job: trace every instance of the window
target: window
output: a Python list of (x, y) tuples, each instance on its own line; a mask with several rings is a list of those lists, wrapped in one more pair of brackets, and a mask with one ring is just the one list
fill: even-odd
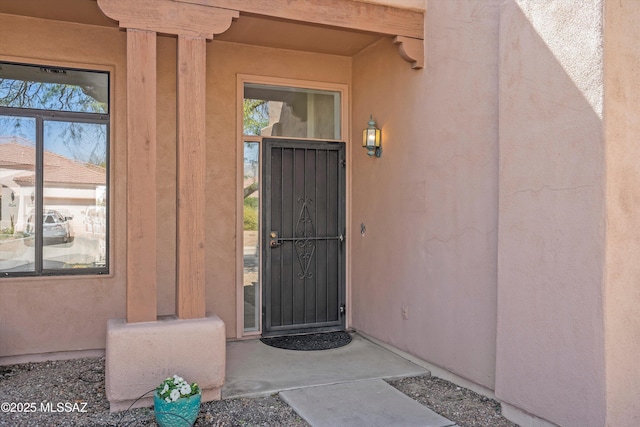
[(46, 67), (0, 62), (0, 276), (76, 274), (103, 274), (108, 272), (108, 222), (109, 142), (109, 74), (105, 72)]

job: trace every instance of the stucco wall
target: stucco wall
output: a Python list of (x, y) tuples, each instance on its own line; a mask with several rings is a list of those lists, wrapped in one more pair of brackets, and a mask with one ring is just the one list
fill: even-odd
[[(240, 244), (236, 239), (237, 177), (236, 173), (238, 152), (236, 133), (237, 74), (244, 74), (346, 84), (351, 80), (351, 58), (253, 46), (217, 41), (207, 43), (207, 105), (206, 128), (207, 150), (206, 191), (206, 311), (216, 313), (225, 323), (228, 338), (236, 337), (236, 244)], [(157, 253), (158, 315), (166, 315), (175, 313), (175, 269), (176, 228), (175, 219), (176, 193), (175, 122), (176, 102), (176, 38), (160, 36), (157, 41), (158, 55), (158, 166), (157, 229), (158, 249)]]
[[(351, 153), (353, 167), (351, 232), (349, 240), (352, 250), (352, 311), (354, 327), (486, 387), (493, 388), (495, 359), (498, 148), (498, 111), (497, 86), (499, 1), (476, 1), (453, 0), (428, 2), (426, 18), (426, 67), (418, 72), (401, 59), (391, 41), (384, 40), (355, 56), (353, 68), (353, 140), (359, 140), (371, 112), (383, 134), (383, 153), (380, 159), (368, 157), (365, 150), (355, 145)], [(366, 226), (366, 234), (360, 235), (361, 223)]]
[[(245, 74), (337, 83), (350, 83), (351, 58), (250, 46), (233, 43), (214, 41), (207, 44), (207, 104), (206, 127), (207, 149), (206, 190), (206, 311), (215, 313), (225, 322), (227, 337), (236, 337), (236, 244), (241, 244), (236, 239), (237, 176), (236, 172), (238, 151), (236, 133), (237, 74)], [(175, 310), (175, 196), (176, 192), (175, 123), (175, 78), (176, 38), (158, 37), (158, 277), (158, 311), (160, 315), (173, 314)]]
[(640, 207), (640, 147), (638, 143), (640, 132), (640, 36), (640, 2), (632, 0), (606, 2), (605, 39), (605, 109), (607, 173), (607, 249), (605, 296), (606, 365), (607, 381), (607, 426), (631, 427), (640, 425), (640, 370), (637, 365), (640, 352), (640, 317), (638, 311), (640, 304)]
[[(639, 4), (635, 1), (427, 0), (425, 69), (416, 71), (401, 59), (390, 39), (384, 39), (351, 58), (255, 47), (216, 41), (207, 44), (207, 64), (206, 307), (224, 319), (228, 338), (236, 335), (237, 178), (236, 81), (237, 73), (352, 84), (351, 137), (355, 144), (349, 147), (351, 186), (349, 229), (350, 314), (353, 327), (495, 391), (499, 399), (561, 426), (634, 426), (640, 423), (637, 400), (640, 390), (636, 356), (640, 350), (640, 290), (638, 226), (640, 207), (637, 136), (640, 131), (638, 69), (640, 62)], [(126, 34), (120, 30), (0, 15), (0, 59), (112, 70), (111, 198), (111, 276), (84, 277), (0, 279), (0, 356), (104, 347), (107, 318), (124, 317), (126, 250)], [(175, 289), (175, 38), (158, 38), (158, 313), (173, 314)], [(383, 132), (383, 156), (371, 159), (358, 144), (371, 112)], [(409, 7), (423, 1), (405, 0)]]
[(602, 2), (575, 0), (548, 2), (518, 0), (504, 3), (500, 23), (500, 85), (499, 89), (500, 141), (498, 272), (498, 320), (495, 392), (499, 398), (528, 412), (563, 426), (604, 426), (605, 377), (604, 372), (603, 286), (605, 229), (604, 140), (602, 124)]
[[(0, 357), (36, 353), (104, 348), (107, 319), (125, 317), (126, 248), (126, 33), (117, 29), (40, 20), (0, 14), (0, 59), (57, 65), (108, 67), (113, 70), (112, 85), (111, 183), (112, 205), (111, 275), (107, 277), (83, 277), (0, 279)], [(215, 41), (207, 44), (207, 89), (206, 258), (206, 309), (224, 319), (228, 337), (236, 337), (236, 208), (237, 201), (236, 74), (240, 73), (349, 84), (351, 76), (351, 58), (255, 47)], [(160, 36), (157, 41), (158, 57), (157, 241), (158, 315), (175, 313), (175, 180), (176, 172), (175, 147), (176, 39)]]
[[(122, 227), (111, 227), (111, 275), (103, 277), (94, 276), (28, 279), (0, 278), (0, 356), (35, 353), (104, 348), (107, 318), (124, 316), (125, 281), (126, 229)], [(112, 70), (112, 91), (111, 166), (112, 224), (126, 224), (125, 198), (126, 180), (126, 152), (125, 137), (126, 98), (125, 34), (116, 30), (84, 25), (66, 24), (0, 14), (0, 59), (30, 63), (108, 69)]]
[[(353, 326), (495, 391), (498, 397), (520, 409), (557, 424), (571, 426), (603, 426), (605, 421), (605, 394), (603, 292), (605, 268), (605, 158), (603, 124), (603, 2), (473, 1), (427, 1), (426, 30), (426, 67), (422, 72), (410, 70), (394, 59), (394, 47), (385, 40), (354, 57), (353, 98), (353, 139), (357, 138), (371, 112), (383, 131), (383, 158), (371, 159), (354, 146), (353, 211), (351, 221)], [(636, 269), (614, 288), (619, 298), (628, 297)], [(622, 337), (637, 339), (624, 324), (628, 315), (617, 312), (613, 318)], [(610, 355), (624, 360), (626, 345), (610, 350)], [(610, 389), (622, 383), (622, 368), (618, 379), (609, 382)], [(631, 397), (635, 389), (630, 380), (624, 383)], [(621, 391), (616, 406), (628, 404)], [(366, 224), (366, 234), (360, 236), (360, 223)], [(628, 219), (625, 231), (634, 226)]]
[(236, 244), (241, 244), (236, 239), (236, 209), (238, 192), (236, 178), (237, 157), (236, 121), (236, 84), (237, 74), (245, 74), (345, 84), (351, 81), (351, 58), (249, 46), (239, 44), (214, 41), (207, 46), (207, 166), (206, 182), (207, 200), (206, 225), (206, 284), (207, 310), (211, 310), (224, 320), (228, 337), (236, 337)]

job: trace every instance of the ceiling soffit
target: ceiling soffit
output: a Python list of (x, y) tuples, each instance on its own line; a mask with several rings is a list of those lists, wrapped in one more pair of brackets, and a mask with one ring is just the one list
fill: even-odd
[(316, 24), (346, 30), (353, 30), (394, 37), (394, 43), (398, 45), (400, 56), (416, 69), (423, 68), (424, 64), (424, 11), (407, 9), (355, 0), (174, 0), (181, 3), (193, 4), (237, 11), (241, 13), (305, 23)]
[(219, 35), (214, 36), (214, 40), (260, 46), (351, 57), (385, 36), (380, 34), (338, 28), (287, 20), (278, 19), (241, 13), (239, 18), (235, 21), (227, 31)]
[[(424, 61), (424, 11), (408, 9), (356, 0), (99, 0), (97, 8), (95, 1), (75, 0), (0, 0), (0, 12), (18, 15), (103, 26), (113, 26), (116, 19), (122, 28), (142, 27), (161, 33), (199, 36), (210, 38), (215, 34), (217, 40), (272, 47), (348, 56), (352, 56), (381, 37), (393, 37), (402, 58), (411, 63), (414, 68), (422, 68)], [(121, 8), (128, 12), (117, 19), (114, 8)], [(233, 20), (230, 29), (224, 31)]]

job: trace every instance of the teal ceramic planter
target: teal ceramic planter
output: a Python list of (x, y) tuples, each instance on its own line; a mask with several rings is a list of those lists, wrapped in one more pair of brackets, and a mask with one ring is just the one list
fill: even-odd
[(196, 395), (185, 398), (181, 398), (174, 402), (167, 402), (160, 398), (156, 390), (154, 393), (154, 411), (157, 423), (161, 427), (191, 427), (194, 423), (199, 413), (201, 402), (201, 393)]

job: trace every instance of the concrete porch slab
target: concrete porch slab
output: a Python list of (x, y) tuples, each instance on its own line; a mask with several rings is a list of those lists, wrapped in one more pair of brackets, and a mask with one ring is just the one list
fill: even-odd
[(367, 379), (396, 378), (430, 374), (427, 370), (356, 334), (352, 334), (353, 340), (346, 346), (336, 349), (320, 351), (299, 351), (287, 350), (269, 347), (258, 340), (227, 342), (227, 367), (225, 384), (222, 389), (222, 398), (245, 397), (254, 397), (302, 387), (334, 384)]
[(444, 427), (455, 426), (455, 423), (443, 417), (405, 395), (380, 379), (375, 379), (323, 386), (311, 387), (281, 392), (279, 396), (313, 427), (332, 427), (336, 426), (351, 427), (385, 427), (390, 426), (399, 427), (403, 426)]

